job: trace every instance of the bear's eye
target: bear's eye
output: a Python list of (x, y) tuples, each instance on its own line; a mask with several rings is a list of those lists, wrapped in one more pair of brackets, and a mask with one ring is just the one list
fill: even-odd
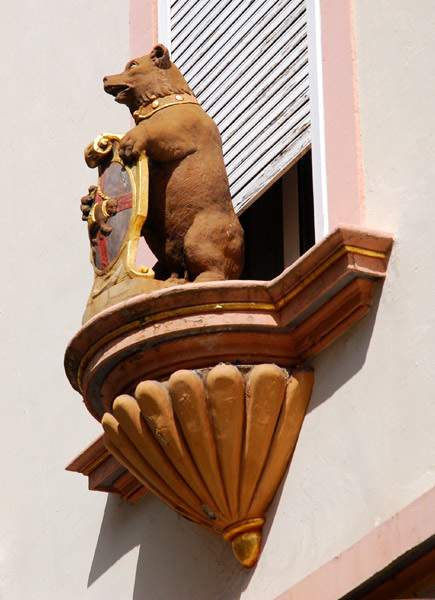
[(134, 67), (138, 66), (138, 63), (135, 61), (134, 61), (130, 63), (128, 67), (128, 69), (132, 69), (130, 68)]

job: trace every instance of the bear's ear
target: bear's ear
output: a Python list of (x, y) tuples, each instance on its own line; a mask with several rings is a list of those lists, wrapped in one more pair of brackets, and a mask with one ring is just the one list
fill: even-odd
[(151, 50), (150, 57), (153, 61), (156, 66), (163, 69), (167, 69), (171, 67), (171, 63), (168, 49), (162, 44), (158, 44)]

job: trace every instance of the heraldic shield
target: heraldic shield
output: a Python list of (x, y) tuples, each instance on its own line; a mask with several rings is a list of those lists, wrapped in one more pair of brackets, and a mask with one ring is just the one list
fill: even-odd
[(91, 236), (92, 248), (92, 257), (95, 268), (101, 271), (109, 267), (118, 256), (126, 241), (132, 211), (133, 195), (131, 178), (124, 165), (119, 160), (113, 160), (102, 167), (95, 198), (94, 209), (101, 203), (102, 213), (107, 219), (104, 230), (100, 225), (93, 239)]
[[(89, 208), (87, 215), (88, 229), (91, 246), (91, 262), (94, 269), (95, 279), (84, 320), (90, 317), (99, 310), (98, 304), (107, 306), (113, 302), (107, 297), (120, 301), (129, 286), (129, 295), (154, 289), (154, 272), (150, 267), (136, 264), (137, 252), (142, 229), (147, 217), (148, 207), (148, 162), (145, 153), (133, 165), (125, 165), (119, 154), (119, 143), (122, 138), (121, 134), (104, 133), (98, 136), (85, 150), (85, 159), (88, 166), (92, 168), (98, 167), (98, 184), (90, 187), (88, 196), (82, 200)], [(93, 310), (89, 311), (90, 304), (94, 304)]]

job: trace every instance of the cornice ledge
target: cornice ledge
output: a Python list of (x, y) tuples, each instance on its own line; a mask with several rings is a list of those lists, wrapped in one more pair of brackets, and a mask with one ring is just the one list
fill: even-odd
[(106, 448), (103, 442), (103, 434), (88, 446), (72, 461), (67, 465), (66, 470), (80, 473), (88, 477), (88, 486), (90, 490), (119, 494), (121, 498), (132, 504), (138, 501), (142, 496), (148, 492), (148, 489), (144, 486), (119, 463)]

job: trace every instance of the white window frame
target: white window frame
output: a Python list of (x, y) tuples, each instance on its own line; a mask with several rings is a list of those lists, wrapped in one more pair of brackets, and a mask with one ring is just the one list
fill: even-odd
[(158, 19), (157, 17), (158, 35), (158, 42), (161, 43), (167, 47), (170, 52), (172, 49), (170, 29), (170, 5), (169, 0), (157, 0), (157, 11)]
[(307, 20), (308, 42), (310, 98), (311, 138), (313, 181), (315, 236), (316, 242), (320, 241), (329, 231), (327, 187), (325, 128), (325, 118), (323, 98), (322, 51), (321, 20), (320, 0), (306, 0), (307, 6)]

